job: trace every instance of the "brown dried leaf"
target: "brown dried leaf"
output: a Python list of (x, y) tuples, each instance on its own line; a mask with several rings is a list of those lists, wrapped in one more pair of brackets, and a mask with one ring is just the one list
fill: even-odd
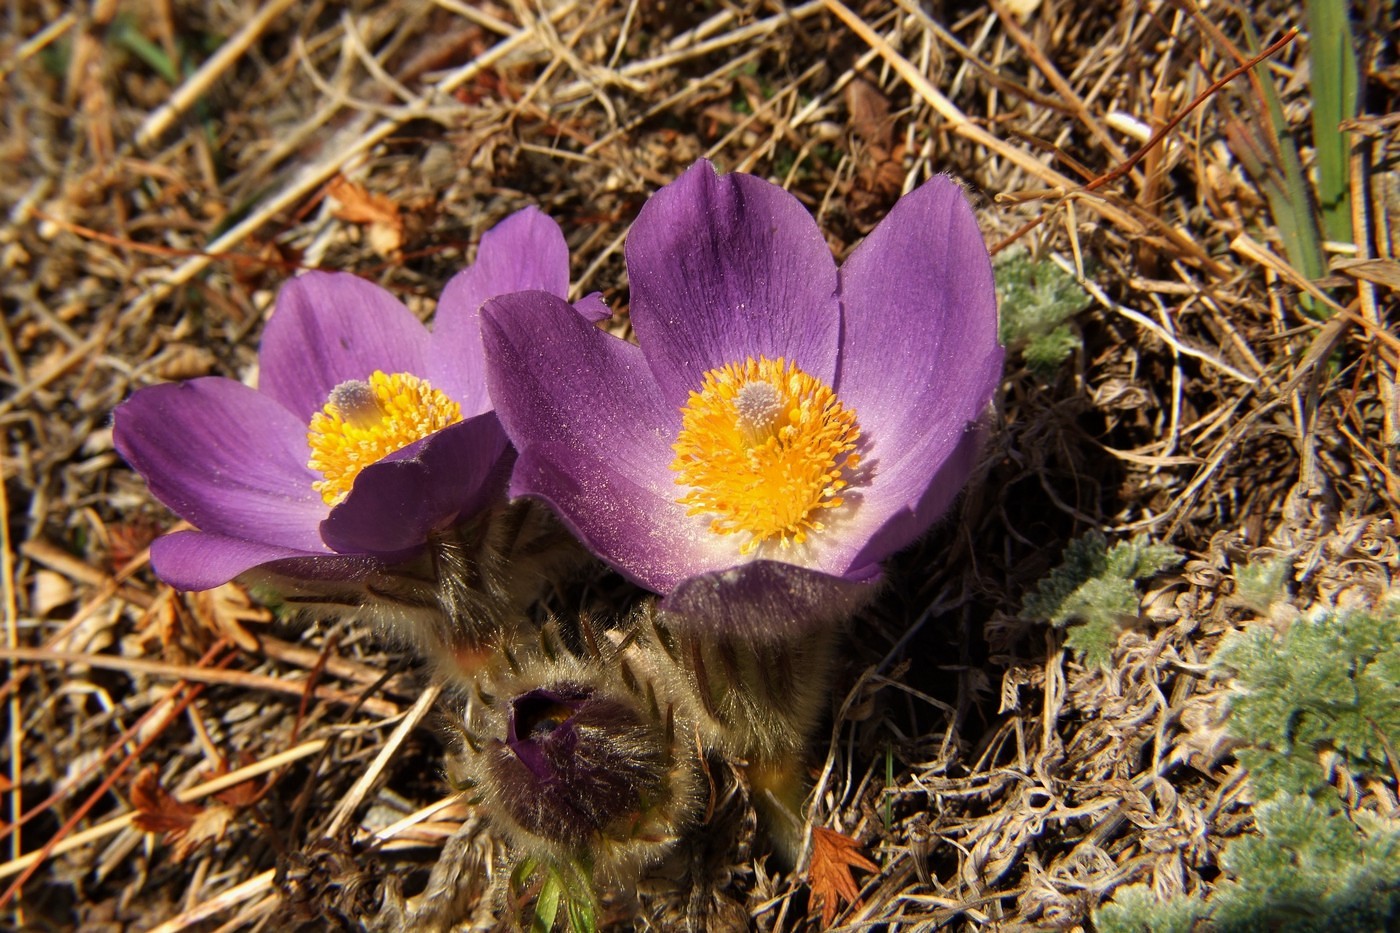
[(162, 586), (155, 600), (138, 622), (137, 629), (144, 647), (149, 647), (152, 642), (157, 642), (164, 654), (185, 661), (190, 653), (180, 644), (181, 638), (188, 626), (180, 607), (176, 604), (177, 596), (173, 590)]
[(133, 821), (138, 828), (146, 832), (182, 833), (189, 829), (202, 809), (199, 805), (180, 802), (160, 785), (157, 765), (149, 765), (138, 774), (131, 789), (132, 802), (136, 809)]
[(108, 562), (112, 571), (120, 570), (129, 562), (148, 547), (161, 530), (155, 521), (147, 516), (138, 515), (128, 520), (107, 524), (109, 544)]
[(388, 257), (398, 252), (402, 248), (404, 237), (404, 221), (398, 204), (387, 196), (373, 193), (342, 176), (338, 176), (327, 185), (326, 194), (340, 204), (333, 213), (337, 218), (352, 223), (365, 224), (369, 226), (368, 236), (371, 247), (382, 256)]
[(140, 773), (133, 784), (131, 793), (136, 812), (133, 821), (137, 828), (149, 833), (164, 833), (166, 842), (172, 845), (176, 861), (184, 861), (203, 841), (222, 839), (234, 814), (234, 808), (225, 804), (208, 807), (179, 801), (159, 784), (158, 766), (151, 764)]
[(823, 827), (814, 827), (812, 834), (812, 852), (808, 880), (813, 896), (821, 902), (824, 927), (830, 927), (837, 916), (838, 904), (859, 903), (859, 888), (850, 872), (852, 867), (878, 873), (879, 867), (862, 854), (857, 841), (839, 832)]
[(160, 378), (171, 381), (190, 379), (210, 374), (218, 360), (209, 348), (189, 344), (181, 343), (166, 347), (152, 362), (152, 371)]
[(172, 844), (176, 861), (183, 861), (205, 841), (215, 842), (222, 839), (235, 813), (234, 808), (225, 804), (218, 804), (206, 808), (196, 817), (187, 831), (167, 834), (166, 841)]
[(396, 223), (399, 218), (399, 209), (396, 203), (386, 196), (373, 193), (362, 186), (347, 179), (343, 176), (338, 176), (327, 185), (327, 195), (341, 204), (333, 213), (337, 218), (352, 223)]
[(228, 639), (245, 652), (254, 653), (259, 649), (258, 639), (245, 628), (247, 623), (266, 624), (271, 622), (272, 616), (268, 610), (255, 604), (241, 586), (232, 582), (210, 590), (190, 594), (189, 603), (198, 622), (214, 634)]
[(74, 589), (70, 581), (61, 574), (42, 568), (35, 572), (31, 594), (31, 612), (36, 616), (42, 618), (47, 616), (50, 612), (67, 603), (74, 598)]
[(846, 91), (846, 101), (852, 131), (863, 140), (884, 150), (889, 150), (893, 144), (894, 124), (890, 117), (891, 105), (884, 93), (874, 84), (858, 76), (848, 84)]

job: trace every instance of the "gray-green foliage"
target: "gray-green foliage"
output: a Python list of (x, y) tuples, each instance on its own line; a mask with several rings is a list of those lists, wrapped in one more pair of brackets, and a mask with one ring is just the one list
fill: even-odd
[(1069, 542), (1062, 564), (1040, 581), (1036, 591), (1024, 599), (1021, 618), (1047, 621), (1059, 628), (1075, 623), (1066, 640), (1066, 646), (1081, 654), (1087, 665), (1107, 666), (1122, 622), (1137, 616), (1141, 602), (1136, 583), (1179, 563), (1183, 556), (1171, 546), (1152, 544), (1144, 536), (1109, 547), (1102, 533), (1091, 532)]
[(1400, 824), (1363, 813), (1353, 817), (1304, 795), (1283, 794), (1255, 808), (1257, 834), (1229, 842), (1222, 854), (1222, 866), (1230, 876), (1206, 902), (1213, 908), (1209, 918), (1215, 930), (1316, 933), (1384, 931), (1400, 919)]
[(1167, 901), (1160, 901), (1147, 884), (1133, 884), (1115, 890), (1113, 901), (1102, 906), (1094, 915), (1094, 921), (1099, 933), (1190, 933), (1209, 912), (1204, 900), (1199, 897), (1177, 897)]
[(1258, 560), (1237, 568), (1235, 574), (1235, 596), (1237, 600), (1259, 613), (1268, 613), (1272, 606), (1282, 601), (1287, 595), (1287, 588), (1291, 578), (1292, 569), (1291, 562), (1285, 558), (1277, 558), (1270, 560)]
[(1028, 366), (1041, 375), (1051, 375), (1083, 342), (1067, 322), (1088, 304), (1087, 293), (1076, 279), (1048, 260), (1033, 261), (1024, 250), (1008, 252), (995, 266), (995, 276), (1000, 306), (1002, 343), (1020, 348)]
[(1218, 666), (1235, 674), (1227, 730), (1248, 745), (1238, 752), (1256, 799), (1254, 814), (1257, 833), (1228, 842), (1220, 858), (1226, 877), (1209, 896), (1158, 901), (1141, 884), (1122, 889), (1094, 915), (1101, 930), (1161, 933), (1184, 929), (1162, 918), (1205, 917), (1207, 929), (1231, 931), (1382, 931), (1400, 924), (1400, 820), (1350, 808), (1329, 781), (1321, 757), (1353, 783), (1395, 782), (1394, 749), (1400, 745), (1400, 610), (1394, 602), (1381, 612), (1327, 612), (1296, 622), (1280, 637), (1264, 626), (1226, 638), (1215, 658)]
[(1351, 774), (1386, 774), (1388, 749), (1400, 742), (1400, 647), (1396, 637), (1400, 614), (1393, 609), (1385, 613), (1331, 612), (1295, 622), (1281, 639), (1263, 627), (1234, 635), (1225, 641), (1216, 655), (1219, 664), (1237, 672), (1237, 693), (1231, 698), (1230, 733), (1249, 738), (1252, 747), (1240, 751), (1238, 757), (1250, 774), (1259, 800), (1268, 799), (1278, 793), (1314, 794), (1327, 783), (1317, 754), (1324, 750), (1336, 751)]

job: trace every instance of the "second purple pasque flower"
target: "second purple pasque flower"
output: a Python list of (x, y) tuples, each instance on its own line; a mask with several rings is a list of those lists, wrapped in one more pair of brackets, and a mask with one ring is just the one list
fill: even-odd
[[(150, 556), (157, 575), (177, 588), (199, 590), (217, 586), (262, 565), (297, 579), (349, 580), (417, 554), (434, 532), (466, 519), (501, 496), (511, 449), (491, 406), (484, 381), (478, 311), (488, 297), (521, 289), (540, 289), (563, 300), (568, 288), (568, 249), (556, 223), (532, 207), (507, 218), (482, 238), (477, 261), (447, 283), (431, 332), (399, 301), (374, 283), (344, 273), (308, 272), (288, 282), (281, 290), (260, 347), (257, 390), (229, 378), (211, 377), (141, 389), (114, 412), (114, 441), (118, 451), (146, 480), (154, 496), (198, 529), (166, 535), (153, 543)], [(588, 297), (574, 310), (595, 321), (608, 313), (596, 295)]]
[(488, 381), (498, 414), (519, 453), (510, 492), (544, 499), (594, 552), (635, 582), (664, 596), (662, 608), (711, 632), (782, 637), (843, 616), (870, 593), (884, 559), (919, 536), (946, 510), (971, 473), (978, 446), (978, 424), (992, 397), (1003, 369), (991, 264), (970, 207), (956, 183), (940, 175), (902, 198), (839, 270), (812, 216), (794, 196), (754, 175), (719, 175), (703, 160), (651, 198), (629, 232), (626, 248), (635, 346), (591, 326), (556, 296), (530, 291), (488, 301), (482, 314)]

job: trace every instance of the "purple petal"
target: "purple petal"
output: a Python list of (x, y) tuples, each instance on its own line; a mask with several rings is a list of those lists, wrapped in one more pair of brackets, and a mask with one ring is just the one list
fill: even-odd
[(528, 207), (506, 218), (482, 236), (475, 263), (452, 277), (443, 291), (437, 310), (427, 379), (459, 403), (466, 417), (490, 409), (482, 375), (482, 352), (479, 321), (481, 305), (490, 298), (519, 291), (540, 290), (565, 299), (568, 289), (569, 263), (567, 244), (557, 223), (535, 207)]
[(543, 498), (592, 551), (638, 584), (663, 593), (688, 574), (730, 565), (737, 560), (737, 544), (727, 548), (708, 531), (703, 519), (687, 516), (678, 501), (670, 447), (679, 429), (679, 413), (661, 398), (639, 348), (589, 325), (566, 302), (538, 291), (496, 298), (485, 305), (483, 335), (487, 356), (487, 377), (498, 415), (521, 456), (512, 477), (511, 494)]
[(862, 456), (868, 482), (851, 490), (862, 500), (846, 532), (854, 542), (871, 538), (848, 566), (881, 558), (921, 534), (954, 497), (969, 473), (976, 443), (967, 441), (967, 430), (990, 403), (1001, 375), (1003, 351), (997, 342), (997, 312), (990, 260), (970, 208), (956, 184), (941, 175), (902, 198), (841, 268), (844, 327), (838, 394), (845, 405), (855, 411), (866, 446)]
[(155, 386), (140, 390), (114, 412), (114, 441), (121, 455), (145, 478), (154, 497), (204, 531), (307, 552), (325, 552), (317, 528), (327, 508), (311, 484), (320, 477), (306, 465), (310, 455), (305, 424), (272, 399), (231, 379), (208, 377), (181, 383)]
[(666, 593), (691, 574), (719, 569), (739, 559), (737, 546), (725, 547), (723, 541), (708, 531), (705, 521), (691, 516), (673, 499), (640, 485), (624, 462), (581, 455), (560, 445), (539, 444), (522, 452), (513, 473), (510, 495), (535, 497), (548, 504), (572, 533), (592, 552), (635, 583), (654, 592)]
[[(855, 409), (864, 433), (873, 439), (904, 436), (945, 418), (964, 424), (988, 403), (984, 365), (998, 349), (996, 300), (990, 260), (970, 207), (954, 181), (939, 175), (900, 200), (840, 269), (843, 332), (838, 392), (844, 404)], [(925, 407), (933, 395), (943, 400), (935, 410)]]
[(828, 247), (811, 215), (794, 196), (759, 178), (738, 173), (717, 177), (711, 164), (702, 160), (652, 197), (642, 209), (626, 240), (626, 258), (631, 287), (631, 319), (647, 358), (671, 404), (680, 407), (708, 370), (761, 355), (786, 358), (829, 385), (834, 382), (840, 324), (835, 266)]
[[(531, 691), (511, 701), (506, 743), (534, 777), (543, 781), (566, 779), (568, 767), (578, 742), (578, 731), (573, 722), (574, 715), (592, 692), (572, 684), (564, 684), (564, 691), (542, 688)], [(571, 714), (561, 722), (553, 720), (559, 707), (567, 708)]]
[(304, 551), (227, 536), (196, 531), (183, 531), (163, 536), (151, 544), (151, 561), (154, 571), (161, 580), (179, 590), (204, 590), (219, 586), (254, 568), (275, 561), (290, 559), (318, 560), (319, 555)]
[(680, 632), (711, 636), (733, 636), (765, 642), (791, 640), (844, 621), (876, 595), (879, 581), (878, 567), (871, 567), (849, 577), (837, 577), (794, 565), (762, 560), (700, 575), (684, 580), (660, 604), (660, 608), (671, 616), (670, 623)]
[(592, 326), (560, 298), (539, 291), (512, 294), (487, 302), (482, 333), (487, 356), (487, 381), (500, 418), (511, 441), (521, 450), (548, 443), (593, 459), (607, 458), (621, 462), (635, 482), (659, 495), (672, 496), (675, 490), (671, 446), (680, 427), (679, 413), (661, 397), (639, 348)]
[[(894, 512), (868, 539), (864, 546), (850, 563), (856, 567), (879, 563), (923, 535), (947, 510), (964, 486), (975, 465), (986, 431), (983, 427), (968, 427), (950, 455), (943, 459), (939, 468), (916, 501)], [(893, 501), (899, 497), (899, 490), (888, 498)]]
[(612, 313), (601, 293), (595, 291), (585, 296), (573, 304), (576, 311), (591, 323), (597, 323), (609, 319)]
[(331, 389), (348, 380), (364, 380), (375, 371), (421, 375), (426, 372), (429, 338), (426, 328), (400, 301), (379, 286), (351, 274), (311, 271), (284, 284), (264, 332), (259, 355), (259, 390), (283, 405), (305, 423), (324, 406)]
[[(916, 421), (893, 433), (875, 434), (860, 423), (869, 446), (863, 451), (861, 467), (863, 478), (843, 493), (848, 501), (858, 502), (839, 529), (841, 541), (832, 543), (821, 564), (833, 573), (883, 559), (921, 535), (955, 499), (971, 472), (981, 440), (975, 426), (984, 414), (1001, 378), (1003, 353), (998, 346), (977, 363), (965, 367), (981, 385), (961, 400), (962, 408), (953, 407), (943, 394), (929, 389), (918, 400), (922, 409), (922, 423)], [(893, 394), (897, 387), (892, 382), (887, 390)], [(920, 411), (910, 417), (919, 419)]]
[(338, 553), (368, 553), (389, 562), (408, 557), (426, 542), (430, 533), (476, 513), (494, 499), (503, 498), (508, 470), (499, 468), (508, 444), (496, 416), (489, 413), (457, 423), (364, 468), (356, 478), (349, 496), (333, 509), (320, 527), (323, 540)]

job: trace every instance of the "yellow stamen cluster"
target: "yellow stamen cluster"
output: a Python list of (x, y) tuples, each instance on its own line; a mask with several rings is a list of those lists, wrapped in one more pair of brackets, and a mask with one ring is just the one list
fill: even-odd
[(433, 433), (462, 420), (460, 405), (422, 379), (405, 373), (388, 375), (378, 370), (366, 381), (352, 380), (336, 386), (322, 410), (312, 415), (307, 434), (312, 453), (308, 466), (326, 478), (312, 484), (327, 504), (334, 506), (345, 499), (361, 469)]
[(689, 515), (711, 515), (710, 531), (720, 534), (746, 533), (749, 537), (740, 549), (746, 555), (763, 543), (777, 538), (784, 548), (805, 542), (808, 533), (824, 528), (817, 516), (844, 503), (839, 492), (848, 485), (847, 474), (859, 465), (859, 455), (853, 452), (860, 435), (854, 412), (845, 408), (828, 386), (784, 359), (749, 358), (744, 363), (733, 363), (706, 373), (700, 391), (692, 392), (682, 411), (682, 427), (673, 448), (676, 456), (670, 467), (678, 474), (675, 482), (688, 490), (676, 501), (688, 507)]

